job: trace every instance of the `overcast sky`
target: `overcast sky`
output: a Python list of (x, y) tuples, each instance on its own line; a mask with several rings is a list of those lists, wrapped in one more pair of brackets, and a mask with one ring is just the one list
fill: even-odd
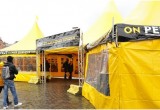
[[(45, 36), (47, 36), (52, 35), (71, 30), (73, 26), (74, 27), (79, 27), (85, 32), (89, 27), (102, 13), (106, 8), (107, 4), (109, 0), (0, 0), (0, 36), (2, 40), (8, 43), (13, 43), (22, 39), (29, 31), (33, 25), (33, 24), (35, 20), (36, 16), (38, 16), (38, 23), (40, 28), (44, 35)], [(130, 12), (137, 4), (139, 0), (127, 0), (114, 0), (117, 6), (123, 17), (126, 17)]]

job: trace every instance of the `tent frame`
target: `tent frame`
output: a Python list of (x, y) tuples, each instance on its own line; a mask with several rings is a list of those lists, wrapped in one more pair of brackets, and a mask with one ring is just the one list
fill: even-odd
[[(82, 34), (80, 30), (80, 39), (79, 43), (78, 56), (78, 71), (79, 77), (78, 75), (79, 79), (78, 77), (79, 81), (79, 86), (82, 87), (84, 83), (84, 55), (83, 40), (83, 32)], [(45, 66), (46, 68), (45, 63), (45, 50), (40, 50), (42, 51), (37, 50), (37, 57), (41, 52), (42, 63), (43, 61), (42, 66), (42, 74), (40, 74), (40, 83), (46, 83), (46, 70)], [(39, 62), (40, 64), (38, 57), (37, 60), (37, 73), (38, 71), (38, 67), (39, 69), (38, 64)]]
[(79, 86), (82, 87), (84, 82), (84, 54), (83, 41), (83, 32), (80, 36), (80, 40), (78, 54), (78, 66), (79, 80)]
[[(39, 78), (39, 82), (42, 83), (46, 83), (46, 68), (45, 64), (46, 66), (45, 55), (45, 51), (44, 50), (40, 51), (38, 50), (37, 49), (36, 54), (37, 58), (36, 56), (37, 60), (36, 58), (37, 64), (37, 65), (36, 69), (37, 67), (36, 71), (37, 69), (37, 74)], [(39, 67), (40, 61), (40, 56), (42, 58), (41, 61), (42, 63), (43, 61), (41, 69), (43, 70), (40, 70), (40, 65)]]

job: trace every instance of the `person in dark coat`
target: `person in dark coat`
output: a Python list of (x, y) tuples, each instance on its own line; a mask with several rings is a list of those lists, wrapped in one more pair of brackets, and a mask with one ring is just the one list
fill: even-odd
[(50, 64), (47, 59), (45, 62), (46, 70), (46, 72), (49, 72), (50, 66)]
[(7, 62), (3, 65), (6, 66), (10, 67), (9, 68), (10, 73), (10, 77), (6, 79), (4, 79), (4, 90), (3, 94), (4, 92), (3, 99), (3, 109), (7, 109), (8, 108), (7, 101), (8, 94), (8, 90), (9, 88), (11, 92), (14, 100), (14, 106), (16, 107), (21, 105), (23, 104), (19, 102), (18, 99), (17, 93), (16, 90), (14, 83), (14, 79), (16, 74), (18, 74), (18, 71), (13, 63), (13, 57), (12, 56), (8, 56), (7, 58)]
[(69, 78), (71, 81), (72, 77), (73, 67), (73, 61), (70, 61), (68, 70), (69, 72)]
[(70, 71), (68, 71), (69, 65), (69, 61), (68, 57), (64, 63), (63, 62), (64, 74), (64, 79), (66, 79), (67, 73), (68, 72)]
[[(3, 87), (4, 89), (4, 82), (1, 76), (0, 79), (0, 83), (1, 81), (0, 88), (0, 92), (1, 94)], [(7, 104), (8, 106), (11, 105), (12, 102), (10, 102), (8, 96), (7, 97)], [(0, 60), (0, 64), (1, 68), (3, 67), (4, 63), (4, 62)]]

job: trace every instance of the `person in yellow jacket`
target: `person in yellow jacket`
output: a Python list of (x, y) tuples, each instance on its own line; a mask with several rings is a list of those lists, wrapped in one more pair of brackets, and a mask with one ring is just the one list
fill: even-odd
[[(3, 61), (0, 61), (0, 94), (1, 92), (4, 87), (4, 83), (2, 77), (2, 70), (4, 63)], [(12, 102), (9, 102), (9, 98), (7, 96), (7, 102), (9, 106)]]
[(1, 93), (3, 86), (4, 88), (4, 83), (2, 77), (2, 69), (4, 64), (1, 60), (0, 63), (0, 77), (1, 75), (0, 80), (0, 93)]

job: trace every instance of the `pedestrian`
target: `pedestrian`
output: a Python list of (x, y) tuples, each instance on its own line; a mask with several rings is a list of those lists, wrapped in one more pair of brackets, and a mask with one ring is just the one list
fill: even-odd
[(45, 60), (46, 72), (49, 72), (50, 66), (50, 64), (46, 58)]
[(70, 61), (68, 70), (69, 72), (69, 78), (71, 81), (72, 77), (73, 67), (73, 61)]
[[(4, 89), (4, 82), (1, 76), (0, 78), (0, 92), (1, 94), (3, 87)], [(3, 60), (2, 62), (0, 58), (0, 66), (1, 70), (4, 64)], [(8, 96), (7, 97), (7, 105), (9, 105), (13, 102), (10, 102)], [(1, 74), (2, 76), (2, 71)]]
[(68, 57), (64, 63), (63, 62), (64, 74), (64, 78), (65, 80), (67, 76), (67, 72), (70, 72), (68, 71), (69, 65), (69, 61)]
[(8, 107), (7, 102), (8, 90), (9, 88), (11, 92), (13, 97), (14, 103), (14, 107), (16, 107), (21, 105), (23, 104), (19, 102), (18, 99), (17, 93), (16, 90), (14, 83), (15, 74), (18, 74), (18, 70), (17, 69), (13, 63), (13, 57), (12, 56), (8, 56), (7, 58), (7, 62), (3, 65), (5, 66), (9, 66), (10, 76), (9, 78), (5, 79), (4, 80), (4, 86), (3, 101), (3, 109), (7, 109)]
[[(0, 94), (4, 86), (4, 83), (2, 77), (0, 77)], [(0, 58), (0, 66), (1, 70), (4, 64), (1, 60)], [(1, 74), (2, 76), (2, 71)]]

